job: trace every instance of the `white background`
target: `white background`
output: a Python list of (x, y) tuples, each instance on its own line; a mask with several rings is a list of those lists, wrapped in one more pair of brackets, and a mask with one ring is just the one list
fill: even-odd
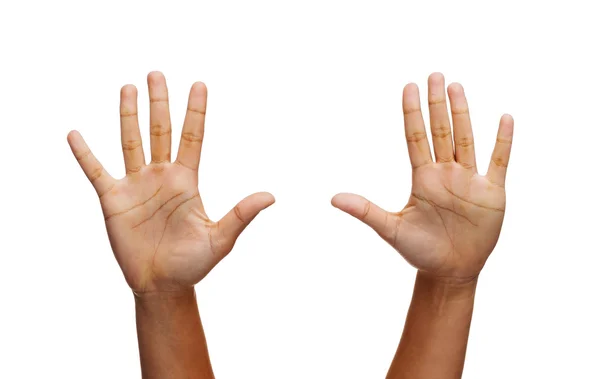
[(415, 270), (366, 226), (330, 206), (330, 197), (340, 191), (358, 192), (389, 210), (400, 210), (410, 192), (410, 168), (404, 140), (401, 105), (402, 86), (414, 80), (425, 94), (427, 76), (435, 70), (464, 85), (471, 108), (480, 171), (486, 170), (501, 114), (510, 112), (515, 118), (515, 136), (507, 184), (508, 206), (501, 238), (480, 278), (464, 378), (599, 378), (598, 241), (599, 72), (597, 12), (582, 1), (439, 2), (423, 1), (220, 1), (143, 1), (101, 2), (63, 1), (3, 1), (0, 7), (0, 144), (2, 148), (0, 278), (0, 378), (132, 378), (140, 377), (132, 295), (110, 250), (97, 197), (70, 152), (65, 138), (69, 130), (78, 128), (112, 176), (123, 176), (118, 113), (119, 87), (130, 82), (139, 87), (142, 132), (148, 153), (146, 74), (153, 69), (165, 72), (169, 86), (175, 138), (180, 133), (190, 84), (201, 79), (209, 88), (208, 115), (200, 172), (200, 189), (208, 214), (217, 220), (248, 193), (268, 189), (278, 202), (254, 220), (230, 254), (197, 286), (199, 305), (217, 378), (272, 378), (383, 378), (395, 352), (412, 292)]

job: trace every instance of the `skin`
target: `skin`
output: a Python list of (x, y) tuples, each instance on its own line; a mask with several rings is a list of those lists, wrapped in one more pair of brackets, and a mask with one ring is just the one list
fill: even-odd
[(447, 89), (451, 112), (451, 118), (448, 114), (443, 74), (434, 73), (428, 79), (428, 97), (431, 131), (435, 160), (432, 156), (421, 110), (418, 86), (411, 83), (404, 88), (403, 101), (405, 132), (412, 170), (412, 191), (406, 206), (399, 212), (388, 212), (359, 195), (345, 193), (336, 195), (331, 201), (334, 206), (362, 221), (369, 226), (391, 245), (412, 265), (418, 269), (413, 298), (400, 344), (387, 378), (460, 378), (463, 369), (477, 278), (498, 240), (505, 212), (505, 179), (512, 141), (514, 121), (510, 115), (501, 117), (495, 148), (486, 175), (479, 175), (476, 166), (473, 135), (467, 101), (461, 84), (453, 83)]
[(207, 96), (206, 86), (199, 81), (191, 87), (177, 158), (171, 163), (171, 125), (166, 80), (160, 72), (153, 72), (149, 76), (151, 162), (146, 164), (137, 117), (137, 89), (132, 85), (125, 85), (121, 91), (120, 115), (121, 123), (121, 140), (126, 171), (126, 176), (118, 180), (109, 175), (92, 153), (78, 131), (71, 131), (67, 138), (74, 155), (99, 196), (112, 249), (128, 284), (135, 294), (137, 327), (143, 378), (213, 378), (193, 287), (208, 274), (213, 267), (231, 251), (239, 235), (260, 211), (274, 203), (274, 196), (265, 192), (253, 194), (241, 201), (218, 222), (211, 221), (206, 215), (198, 189), (198, 170), (203, 139)]

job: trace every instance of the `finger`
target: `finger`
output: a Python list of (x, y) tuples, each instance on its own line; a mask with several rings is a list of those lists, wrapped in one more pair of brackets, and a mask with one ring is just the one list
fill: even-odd
[(440, 73), (435, 73), (429, 76), (428, 85), (428, 97), (430, 121), (433, 145), (436, 161), (441, 163), (454, 161), (454, 155), (451, 129), (446, 100), (444, 76)]
[(393, 217), (393, 215), (361, 196), (348, 193), (341, 193), (334, 196), (331, 201), (333, 206), (345, 212), (363, 222), (372, 228), (377, 233), (385, 239), (389, 241), (393, 234), (393, 228), (388, 225), (389, 220)]
[(493, 183), (503, 187), (505, 183), (506, 173), (510, 155), (513, 137), (514, 123), (512, 116), (505, 114), (501, 118), (495, 146), (490, 164), (486, 175), (489, 180)]
[(157, 163), (170, 162), (171, 156), (171, 126), (168, 97), (168, 92), (164, 75), (159, 72), (151, 72), (148, 76), (148, 82), (150, 102), (150, 123), (151, 145), (151, 163)]
[(71, 131), (67, 137), (68, 142), (75, 157), (79, 163), (82, 169), (100, 197), (109, 192), (117, 181), (109, 175), (100, 163), (94, 156), (82, 137), (77, 131)]
[(470, 170), (476, 171), (476, 165), (474, 145), (473, 135), (468, 106), (463, 87), (457, 83), (452, 83), (448, 88), (448, 92), (452, 115), (452, 120), (454, 131), (454, 135), (455, 153), (456, 161), (466, 168)]
[(187, 110), (185, 118), (176, 162), (193, 170), (198, 170), (204, 132), (204, 128), (207, 97), (207, 90), (205, 84), (198, 82), (192, 86), (189, 97)]
[(145, 159), (142, 144), (138, 121), (137, 98), (137, 90), (135, 86), (131, 85), (126, 85), (121, 90), (120, 110), (121, 130), (121, 139), (125, 165), (126, 170), (126, 174), (139, 172), (145, 164)]
[(418, 87), (413, 82), (404, 88), (403, 97), (403, 105), (405, 132), (411, 164), (413, 168), (417, 168), (421, 166), (432, 162), (431, 154), (421, 110)]
[(274, 203), (275, 199), (272, 194), (265, 192), (260, 192), (249, 196), (241, 201), (216, 224), (217, 228), (220, 232), (218, 236), (222, 239), (218, 245), (224, 249), (231, 248), (241, 233), (258, 214), (261, 211), (265, 209)]

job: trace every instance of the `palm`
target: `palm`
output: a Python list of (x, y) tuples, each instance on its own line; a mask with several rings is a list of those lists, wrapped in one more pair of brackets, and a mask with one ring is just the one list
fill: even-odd
[(416, 171), (411, 196), (408, 204), (400, 214), (395, 241), (390, 242), (411, 264), (424, 270), (438, 275), (467, 277), (480, 270), (494, 247), (498, 238), (503, 219), (505, 202), (504, 189), (493, 185), (484, 177), (477, 175), (473, 176), (472, 172), (455, 163), (446, 163), (441, 165), (434, 164), (422, 167)]
[(206, 216), (198, 189), (198, 165), (202, 139), (206, 91), (202, 84), (195, 85), (192, 89), (178, 157), (174, 163), (170, 163), (170, 126), (166, 89), (162, 75), (153, 73), (149, 77), (151, 104), (164, 104), (151, 108), (151, 121), (157, 122), (151, 129), (153, 162), (145, 166), (137, 122), (135, 90), (124, 86), (121, 109), (124, 155), (128, 176), (118, 181), (110, 177), (95, 159), (77, 132), (70, 135), (69, 140), (74, 153), (99, 193), (109, 238), (115, 256), (130, 287), (137, 291), (175, 290), (193, 285), (199, 281), (233, 248), (236, 238), (257, 213), (274, 202), (272, 196), (266, 193), (255, 194), (243, 200), (219, 222), (213, 222)]
[(504, 215), (505, 203), (504, 178), (512, 134), (512, 121), (509, 117), (503, 118), (494, 155), (486, 177), (476, 173), (472, 134), (466, 102), (462, 88), (455, 86), (449, 91), (454, 125), (454, 147), (452, 143), (443, 87), (443, 77), (431, 75), (429, 97), (433, 139), (437, 162), (432, 161), (422, 119), (416, 86), (406, 86), (404, 103), (406, 132), (413, 171), (413, 182), (410, 198), (405, 208), (399, 213), (388, 213), (360, 196), (346, 194), (338, 195), (332, 200), (334, 205), (369, 224), (411, 264), (421, 270), (440, 277), (459, 278), (471, 278), (479, 273), (498, 240)]
[[(109, 237), (115, 255), (130, 285), (136, 288), (144, 288), (149, 281), (175, 280), (181, 285), (192, 285), (205, 275), (215, 263), (215, 256), (209, 240), (211, 223), (202, 211), (202, 204), (197, 191), (196, 179), (192, 171), (169, 163), (163, 163), (161, 172), (150, 169), (143, 170), (135, 181), (126, 178), (117, 184), (116, 188), (101, 199)], [(178, 283), (160, 283), (161, 286)]]

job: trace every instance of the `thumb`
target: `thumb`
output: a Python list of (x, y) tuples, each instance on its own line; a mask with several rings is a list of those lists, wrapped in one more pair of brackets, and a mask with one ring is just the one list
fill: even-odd
[(363, 222), (372, 228), (376, 232), (385, 239), (390, 237), (390, 231), (387, 224), (388, 220), (392, 215), (378, 206), (361, 196), (348, 193), (341, 193), (334, 196), (331, 201), (333, 206), (347, 213)]
[(267, 192), (261, 192), (250, 195), (241, 201), (218, 222), (216, 226), (219, 231), (219, 235), (222, 239), (222, 243), (223, 247), (232, 247), (238, 237), (251, 221), (257, 216), (259, 212), (265, 209), (274, 203), (275, 199), (273, 195)]

